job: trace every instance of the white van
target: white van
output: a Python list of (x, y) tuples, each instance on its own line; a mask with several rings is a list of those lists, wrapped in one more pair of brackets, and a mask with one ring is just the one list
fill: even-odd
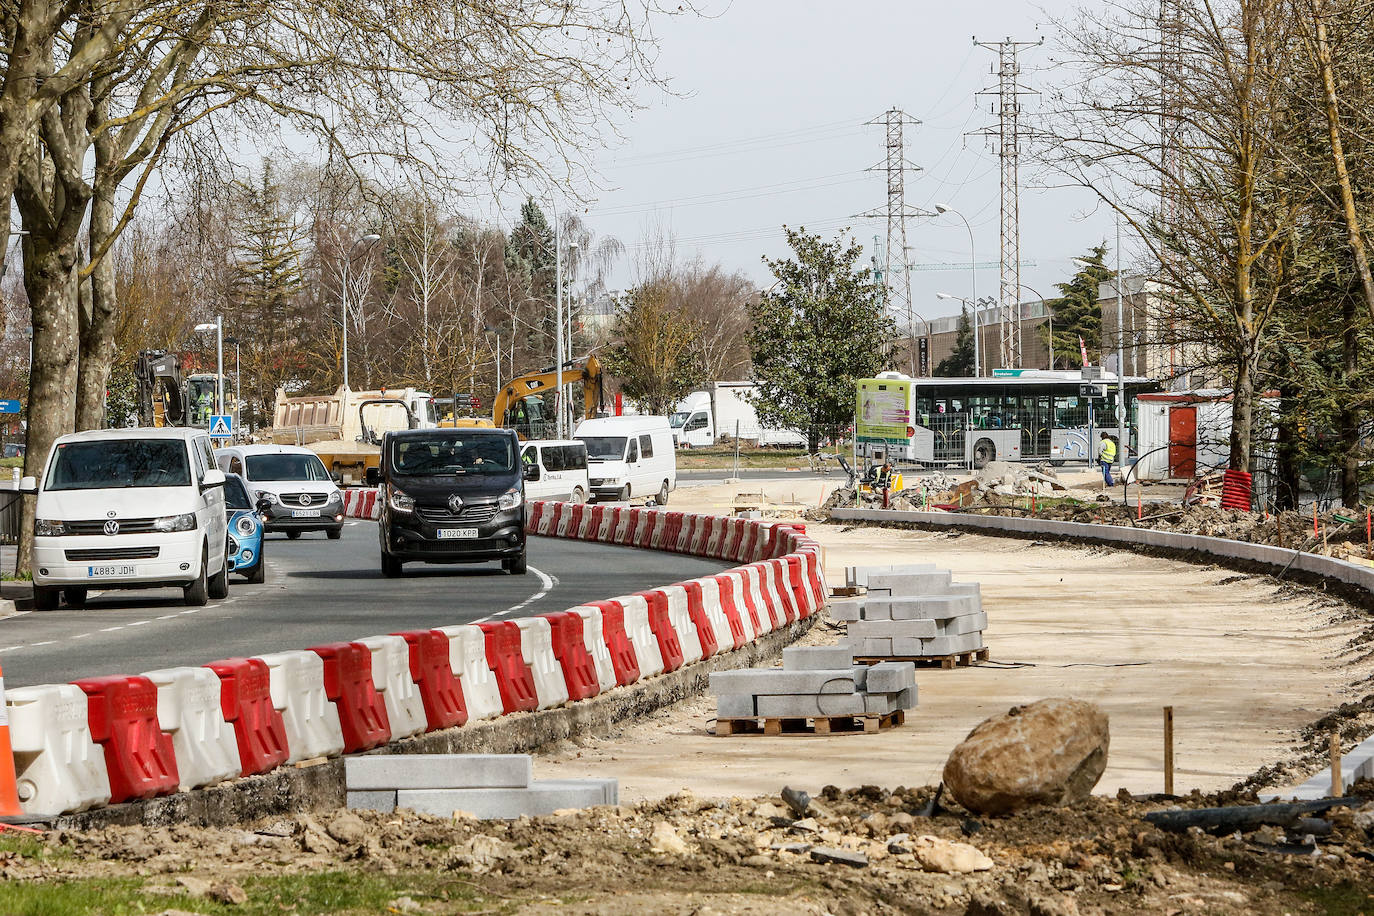
[(228, 447), (218, 450), (218, 463), (222, 471), (241, 475), (248, 486), (253, 503), (266, 498), (265, 531), (284, 531), (290, 539), (299, 538), (302, 532), (324, 530), (330, 539), (340, 539), (345, 517), (343, 496), (317, 454), (305, 447), (265, 444)]
[(89, 589), (181, 587), (186, 604), (199, 606), (228, 595), (227, 530), (223, 472), (216, 467), (209, 438), (205, 430), (185, 428), (137, 428), (88, 431), (59, 437), (49, 455), (41, 490), (31, 476), (23, 479), (20, 490), (37, 495), (33, 564), (33, 592), (37, 610), (55, 610), (60, 596), (72, 607), (84, 607)]
[(666, 504), (671, 491), (677, 487), (676, 458), (672, 435), (667, 418), (660, 416), (623, 416), (583, 420), (577, 427), (574, 437), (586, 444), (591, 490), (597, 499), (635, 500), (653, 498), (658, 505)]
[(587, 501), (590, 490), (586, 444), (578, 440), (531, 440), (522, 444), (521, 456), (524, 467), (525, 494), (528, 499), (550, 499), (581, 503)]

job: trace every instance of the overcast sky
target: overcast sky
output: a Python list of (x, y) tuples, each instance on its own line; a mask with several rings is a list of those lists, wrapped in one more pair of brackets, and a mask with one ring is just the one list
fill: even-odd
[[(907, 160), (922, 170), (906, 175), (908, 206), (926, 210), (941, 202), (964, 213), (972, 225), (977, 261), (998, 261), (999, 171), (987, 141), (966, 133), (997, 122), (980, 90), (995, 86), (996, 54), (973, 45), (973, 40), (1053, 38), (1047, 15), (1063, 15), (1075, 6), (1070, 0), (1046, 0), (1043, 6), (1017, 0), (804, 2), (800, 0), (705, 0), (710, 17), (679, 17), (661, 23), (659, 72), (671, 78), (678, 97), (645, 97), (649, 107), (620, 126), (627, 141), (595, 159), (606, 188), (584, 216), (596, 231), (622, 239), (631, 258), (652, 226), (661, 226), (676, 236), (679, 259), (700, 258), (746, 272), (763, 287), (773, 281), (759, 257), (785, 254), (782, 223), (833, 233), (846, 225), (869, 248), (874, 235), (885, 235), (885, 221), (854, 216), (885, 207), (885, 174), (867, 169), (884, 162), (884, 130), (862, 124), (897, 106), (923, 123), (906, 128)], [(1073, 268), (1068, 261), (1111, 233), (1111, 221), (1083, 191), (1022, 188), (1021, 197), (1021, 258), (1038, 264), (1022, 271), (1022, 282), (1048, 297)], [(914, 264), (968, 262), (969, 234), (957, 216), (910, 220), (907, 238)], [(958, 303), (935, 299), (940, 290), (967, 297), (971, 289), (970, 270), (913, 271), (914, 308), (926, 318), (958, 313)], [(1052, 50), (1048, 44), (1022, 53), (1023, 82), (1043, 89)], [(977, 295), (997, 295), (996, 266), (977, 271)], [(611, 285), (627, 286), (633, 273), (622, 264)], [(1033, 96), (1023, 103), (1032, 116), (1038, 102)]]

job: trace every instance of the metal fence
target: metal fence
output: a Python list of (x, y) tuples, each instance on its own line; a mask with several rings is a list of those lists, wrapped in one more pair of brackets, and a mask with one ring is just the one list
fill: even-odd
[(12, 545), (18, 543), (22, 510), (22, 500), (18, 493), (18, 480), (0, 480), (0, 544)]

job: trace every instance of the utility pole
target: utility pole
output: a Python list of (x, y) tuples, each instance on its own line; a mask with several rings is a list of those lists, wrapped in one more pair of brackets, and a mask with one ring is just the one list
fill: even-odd
[(1018, 55), (1021, 49), (1043, 44), (1043, 38), (1036, 42), (1015, 41), (1009, 38), (996, 42), (979, 42), (975, 36), (974, 45), (998, 54), (997, 88), (978, 95), (996, 95), (998, 125), (973, 132), (995, 141), (1000, 163), (1000, 259), (999, 318), (1001, 334), (1001, 360), (1003, 368), (1021, 367), (1022, 349), (1019, 315), (1020, 266), (1019, 245), (1019, 153), (1023, 131), (1020, 124), (1020, 96), (1038, 94), (1021, 85)]
[[(917, 375), (917, 363), (909, 272), (906, 268), (907, 250), (906, 219), (929, 214), (907, 209), (904, 195), (904, 176), (907, 171), (919, 171), (918, 167), (907, 162), (904, 153), (903, 129), (905, 125), (917, 125), (922, 123), (895, 106), (864, 124), (885, 127), (885, 160), (868, 171), (883, 171), (886, 175), (886, 206), (859, 215), (864, 218), (886, 218), (886, 242), (882, 257), (882, 277), (885, 303), (893, 312), (904, 316), (909, 350), (911, 375)], [(903, 279), (898, 286), (893, 272), (894, 257), (898, 257)]]
[[(1160, 0), (1160, 99), (1159, 120), (1160, 160), (1163, 165), (1160, 188), (1160, 222), (1166, 232), (1175, 230), (1180, 217), (1180, 196), (1184, 179), (1179, 151), (1181, 126), (1178, 115), (1180, 95), (1182, 91), (1182, 28), (1178, 0)], [(1172, 381), (1178, 377), (1178, 357), (1172, 317), (1169, 317), (1167, 377)], [(1166, 276), (1176, 266), (1177, 258), (1166, 245)], [(1150, 371), (1147, 357), (1146, 373)], [(1151, 324), (1147, 317), (1147, 330)]]

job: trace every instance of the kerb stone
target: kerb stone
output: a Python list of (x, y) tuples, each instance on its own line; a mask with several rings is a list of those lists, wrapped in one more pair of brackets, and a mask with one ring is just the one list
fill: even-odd
[(750, 669), (711, 673), (709, 681), (710, 692), (718, 696), (732, 694), (748, 694), (756, 696), (829, 693), (854, 693), (855, 686), (851, 669), (847, 667), (829, 670), (791, 671), (783, 669)]
[(785, 648), (782, 653), (784, 670), (794, 671), (834, 670), (853, 666), (853, 651), (848, 646), (838, 645), (822, 647), (793, 647)]
[(522, 816), (544, 816), (564, 808), (579, 808), (618, 804), (618, 782), (614, 779), (594, 779), (535, 780), (526, 788), (508, 788), (404, 790), (397, 792), (396, 806), (442, 817), (451, 817), (455, 811), (465, 812), (482, 819), (513, 819)]
[(532, 778), (532, 758), (528, 755), (373, 754), (345, 757), (345, 786), (348, 791), (383, 789), (404, 789), (495, 788), (515, 788), (528, 786)]
[(915, 665), (910, 662), (883, 662), (869, 667), (866, 690), (873, 694), (896, 694), (907, 688), (915, 686)]

